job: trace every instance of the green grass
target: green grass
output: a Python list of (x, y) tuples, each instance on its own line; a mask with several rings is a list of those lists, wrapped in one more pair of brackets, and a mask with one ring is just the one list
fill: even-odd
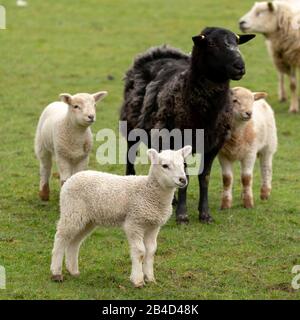
[[(99, 229), (83, 245), (80, 258), (81, 277), (74, 279), (67, 276), (63, 284), (52, 283), (49, 279), (49, 267), (56, 222), (59, 216), (58, 205), (59, 182), (55, 179), (51, 180), (52, 193), (51, 202), (44, 204), (38, 198), (38, 163), (33, 154), (33, 142), (36, 124), (42, 109), (49, 103), (57, 99), (59, 93), (108, 90), (109, 95), (100, 106), (94, 132), (102, 128), (117, 129), (119, 108), (122, 102), (123, 76), (135, 55), (151, 46), (167, 43), (189, 52), (192, 46), (191, 37), (207, 26), (223, 26), (237, 31), (237, 21), (251, 6), (254, 1), (226, 0), (165, 0), (127, 0), (49, 1), (29, 0), (28, 8), (17, 8), (14, 1), (0, 0), (7, 10), (7, 30), (0, 30), (0, 138), (0, 264), (7, 268), (7, 290), (0, 290), (0, 299), (239, 299), (300, 299), (300, 293), (291, 288), (293, 265), (300, 264), (299, 177), (300, 142), (299, 115), (288, 115), (288, 105), (277, 103), (277, 78), (261, 36), (241, 48), (247, 64), (247, 75), (239, 84), (257, 91), (266, 90), (269, 94), (269, 100), (276, 112), (279, 137), (279, 149), (274, 162), (274, 189), (270, 202), (262, 203), (259, 199), (259, 175), (256, 167), (254, 187), (256, 206), (252, 211), (241, 208), (238, 167), (236, 173), (234, 208), (227, 212), (219, 211), (221, 184), (219, 164), (215, 161), (210, 188), (210, 205), (216, 222), (211, 225), (199, 225), (197, 208), (198, 190), (196, 177), (192, 178), (189, 190), (188, 207), (191, 222), (189, 226), (176, 226), (174, 216), (160, 232), (155, 266), (158, 283), (136, 291), (129, 282), (130, 262), (127, 242), (122, 231), (118, 229)], [(123, 174), (124, 166), (101, 166), (96, 162), (95, 155), (100, 143), (95, 141), (89, 168)], [(107, 75), (112, 75), (115, 80), (109, 81)]]

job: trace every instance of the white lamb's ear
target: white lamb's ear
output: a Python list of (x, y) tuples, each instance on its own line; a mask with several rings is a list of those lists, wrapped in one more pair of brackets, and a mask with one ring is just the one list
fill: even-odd
[(98, 92), (94, 94), (93, 95), (94, 99), (96, 103), (103, 99), (103, 98), (107, 96), (108, 92), (106, 91), (101, 91), (99, 92)]
[(151, 162), (151, 164), (158, 164), (159, 156), (158, 152), (154, 149), (149, 149), (148, 151), (147, 149), (147, 154), (149, 159)]
[(72, 103), (72, 95), (71, 95), (67, 93), (62, 93), (64, 94), (60, 94), (60, 96), (59, 96), (62, 102), (67, 103), (65, 104), (71, 105)]
[(192, 146), (188, 145), (189, 146), (186, 146), (179, 151), (182, 153), (183, 158), (187, 158), (192, 152)]
[(254, 100), (256, 101), (262, 99), (264, 99), (268, 97), (268, 94), (265, 92), (255, 92), (254, 94), (253, 92)]

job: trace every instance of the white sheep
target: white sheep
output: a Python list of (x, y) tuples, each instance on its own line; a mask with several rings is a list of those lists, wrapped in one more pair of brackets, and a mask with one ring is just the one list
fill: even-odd
[(254, 205), (252, 187), (253, 171), (257, 155), (260, 159), (262, 181), (261, 190), (261, 200), (267, 200), (270, 195), (272, 186), (272, 166), (273, 156), (277, 149), (277, 130), (273, 111), (269, 104), (263, 99), (268, 95), (265, 93), (253, 93), (249, 90), (241, 87), (232, 88), (233, 114), (234, 114), (231, 138), (227, 141), (218, 155), (222, 170), (223, 180), (223, 191), (221, 209), (230, 209), (232, 205), (233, 164), (236, 160), (241, 162), (241, 179), (243, 188), (242, 197), (244, 208), (252, 208)]
[(148, 154), (151, 164), (148, 176), (121, 176), (92, 171), (83, 171), (72, 176), (62, 187), (60, 198), (60, 216), (55, 237), (51, 266), (52, 280), (57, 281), (63, 281), (62, 266), (64, 254), (66, 254), (66, 268), (73, 277), (79, 275), (78, 262), (79, 248), (85, 237), (97, 226), (122, 226), (127, 236), (131, 250), (132, 270), (130, 278), (135, 287), (142, 287), (145, 281), (154, 283), (153, 261), (157, 246), (156, 240), (161, 226), (165, 224), (172, 214), (172, 201), (176, 187), (184, 188), (187, 184), (187, 179), (184, 168), (184, 160), (191, 152), (191, 147), (187, 146), (177, 151), (168, 150), (158, 153), (153, 149), (148, 150)]
[(299, 110), (297, 75), (297, 70), (300, 66), (300, 31), (299, 14), (300, 4), (295, 5), (294, 1), (281, 1), (270, 2), (257, 2), (247, 14), (240, 19), (240, 27), (243, 32), (255, 32), (263, 34), (267, 41), (268, 50), (272, 57), (275, 65), (278, 71), (279, 79), (279, 97), (280, 101), (286, 101), (286, 96), (284, 81), (284, 73), (290, 76), (291, 102), (289, 111), (296, 114)]
[[(278, 90), (278, 94), (280, 102), (284, 102), (287, 100), (287, 96), (285, 86), (285, 74), (275, 65), (278, 73), (279, 83)], [(300, 1), (298, 0), (278, 0), (289, 4), (296, 14), (294, 22), (298, 23), (299, 19), (300, 7)], [(267, 47), (270, 55), (273, 58), (272, 47), (268, 40), (266, 40)]]
[(60, 176), (61, 185), (73, 174), (87, 168), (89, 153), (92, 147), (92, 134), (89, 127), (96, 119), (95, 104), (107, 95), (107, 91), (102, 91), (94, 94), (81, 93), (76, 95), (64, 94), (60, 95), (62, 102), (56, 102), (52, 103), (45, 108), (39, 120), (35, 137), (35, 153), (40, 162), (40, 198), (45, 201), (49, 200), (49, 180), (51, 172), (52, 162), (52, 157), (55, 156)]
[(300, 9), (300, 1), (298, 0), (276, 0), (281, 2), (288, 3), (290, 5), (296, 10)]

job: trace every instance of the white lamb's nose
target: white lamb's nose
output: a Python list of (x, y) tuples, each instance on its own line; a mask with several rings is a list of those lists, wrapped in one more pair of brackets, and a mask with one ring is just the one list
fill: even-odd
[(240, 30), (244, 31), (246, 24), (247, 24), (246, 21), (242, 20), (239, 22), (239, 26)]
[(181, 184), (186, 184), (187, 182), (186, 178), (185, 177), (181, 177), (180, 176), (179, 181)]

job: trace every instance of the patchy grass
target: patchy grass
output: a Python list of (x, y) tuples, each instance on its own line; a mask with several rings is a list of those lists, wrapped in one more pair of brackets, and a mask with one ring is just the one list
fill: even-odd
[[(51, 180), (52, 193), (51, 202), (44, 204), (38, 198), (38, 165), (33, 152), (34, 132), (41, 110), (62, 92), (94, 91), (104, 89), (109, 91), (109, 97), (100, 105), (97, 122), (92, 129), (95, 133), (101, 128), (117, 129), (119, 108), (122, 100), (123, 76), (135, 55), (151, 46), (167, 43), (189, 52), (192, 46), (191, 37), (206, 25), (223, 26), (237, 31), (237, 20), (252, 4), (252, 0), (203, 0), (167, 1), (151, 0), (103, 0), (71, 1), (29, 0), (28, 8), (17, 8), (14, 1), (1, 0), (7, 11), (7, 30), (0, 30), (1, 55), (0, 70), (0, 173), (0, 265), (5, 266), (7, 274), (7, 289), (0, 291), (0, 299), (239, 299), (300, 299), (300, 293), (291, 288), (293, 265), (300, 264), (299, 177), (300, 142), (299, 115), (288, 115), (288, 105), (277, 103), (277, 79), (261, 36), (242, 48), (247, 64), (248, 74), (240, 84), (257, 91), (266, 90), (270, 96), (269, 100), (276, 112), (280, 146), (274, 165), (274, 189), (270, 202), (262, 203), (259, 199), (259, 175), (256, 167), (255, 185), (256, 206), (254, 210), (245, 210), (241, 207), (239, 185), (236, 180), (234, 209), (226, 212), (219, 211), (221, 185), (219, 164), (215, 161), (210, 190), (210, 204), (216, 222), (210, 226), (198, 223), (197, 202), (198, 196), (197, 179), (192, 177), (189, 192), (188, 207), (191, 221), (189, 226), (177, 226), (173, 217), (161, 231), (155, 266), (158, 284), (148, 286), (141, 290), (134, 290), (129, 282), (130, 262), (125, 236), (120, 229), (99, 229), (83, 245), (80, 258), (81, 277), (74, 279), (67, 277), (63, 284), (52, 283), (49, 279), (50, 258), (58, 212), (59, 183), (55, 178)], [(101, 166), (96, 162), (95, 155), (100, 142), (95, 142), (90, 164), (90, 168), (123, 174), (124, 166)]]

